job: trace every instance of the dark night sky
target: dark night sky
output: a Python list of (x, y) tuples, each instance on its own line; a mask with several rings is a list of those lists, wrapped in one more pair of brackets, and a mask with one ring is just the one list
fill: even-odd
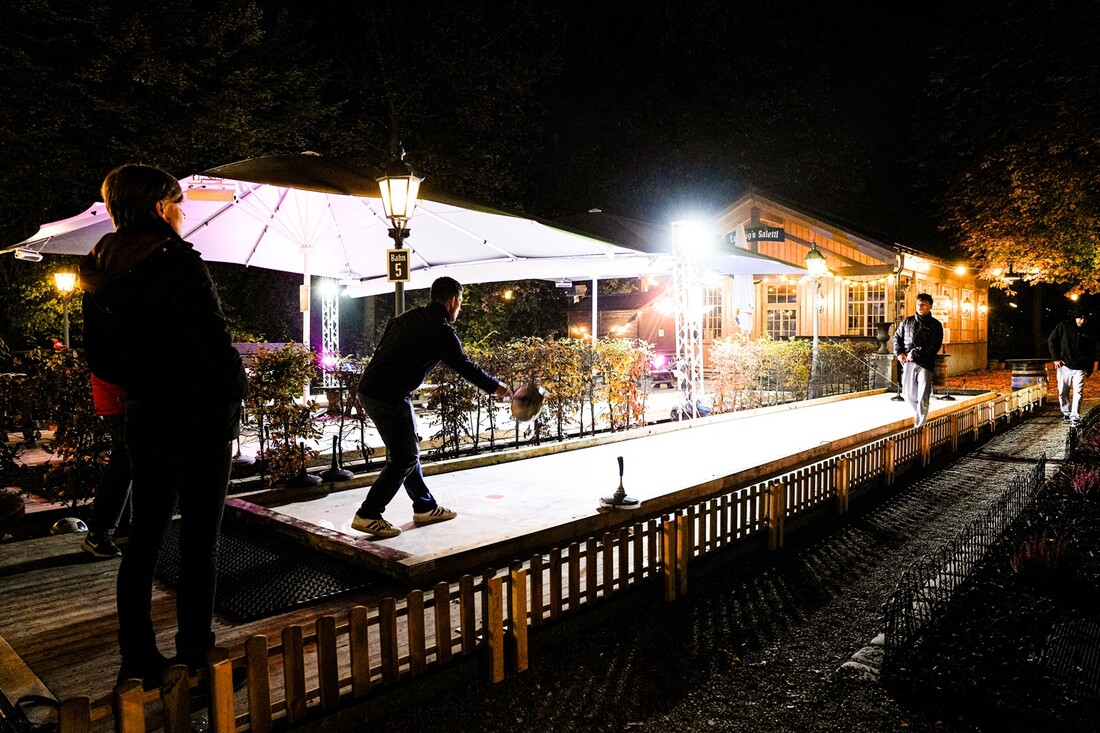
[(913, 189), (920, 166), (913, 143), (914, 105), (921, 103), (930, 69), (926, 16), (907, 18), (896, 10), (850, 3), (839, 9), (819, 6), (801, 7), (774, 1), (759, 3), (639, 3), (624, 13), (625, 3), (591, 3), (570, 13), (562, 40), (564, 64), (551, 111), (560, 143), (538, 172), (546, 191), (541, 203), (555, 213), (571, 213), (591, 207), (665, 222), (687, 211), (715, 212), (750, 184), (919, 247), (939, 238), (923, 195)]

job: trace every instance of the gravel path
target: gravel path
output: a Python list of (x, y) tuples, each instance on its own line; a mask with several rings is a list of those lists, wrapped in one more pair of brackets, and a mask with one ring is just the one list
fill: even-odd
[(767, 556), (736, 560), (692, 577), (688, 595), (671, 604), (650, 598), (556, 646), (531, 652), (531, 670), (495, 686), (485, 683), (441, 693), (436, 700), (366, 724), (362, 730), (567, 732), (572, 731), (747, 731), (752, 733), (790, 731), (961, 731), (980, 730), (895, 701), (879, 684), (836, 670), (880, 631), (881, 607), (903, 571), (913, 562), (944, 544), (965, 524), (979, 514), (1025, 463), (1045, 452), (1051, 460), (1063, 456), (1065, 432), (1057, 405), (1048, 403), (1037, 416), (992, 437), (978, 449), (931, 475), (906, 475), (886, 498), (855, 501), (847, 518), (790, 536), (784, 550)]

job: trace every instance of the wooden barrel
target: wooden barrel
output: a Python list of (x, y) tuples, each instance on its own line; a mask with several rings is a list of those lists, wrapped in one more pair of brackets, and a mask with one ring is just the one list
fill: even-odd
[(933, 378), (933, 387), (940, 387), (946, 386), (948, 373), (947, 360), (948, 355), (944, 354), (936, 354)]
[(1016, 390), (1036, 385), (1045, 384), (1047, 380), (1046, 361), (1042, 360), (1031, 359), (1027, 360), (1011, 361), (1011, 381), (1013, 390)]

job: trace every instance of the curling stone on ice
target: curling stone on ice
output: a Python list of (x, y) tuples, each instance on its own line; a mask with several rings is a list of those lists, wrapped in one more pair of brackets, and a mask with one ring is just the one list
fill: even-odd
[(623, 474), (623, 456), (617, 457), (619, 472), (619, 485), (613, 496), (601, 498), (601, 506), (616, 509), (635, 509), (639, 507), (641, 502), (637, 499), (626, 495), (622, 480)]
[(538, 415), (543, 405), (546, 394), (546, 390), (534, 380), (526, 383), (514, 391), (511, 401), (511, 413), (518, 423), (532, 420)]

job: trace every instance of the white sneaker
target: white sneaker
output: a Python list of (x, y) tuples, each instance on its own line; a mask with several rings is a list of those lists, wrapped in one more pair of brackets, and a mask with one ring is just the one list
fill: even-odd
[(353, 529), (369, 534), (377, 538), (390, 538), (398, 536), (402, 531), (383, 519), (373, 519), (361, 517), (356, 514), (351, 525)]
[(419, 525), (446, 521), (454, 519), (457, 515), (454, 511), (438, 506), (429, 511), (413, 514), (414, 523)]

